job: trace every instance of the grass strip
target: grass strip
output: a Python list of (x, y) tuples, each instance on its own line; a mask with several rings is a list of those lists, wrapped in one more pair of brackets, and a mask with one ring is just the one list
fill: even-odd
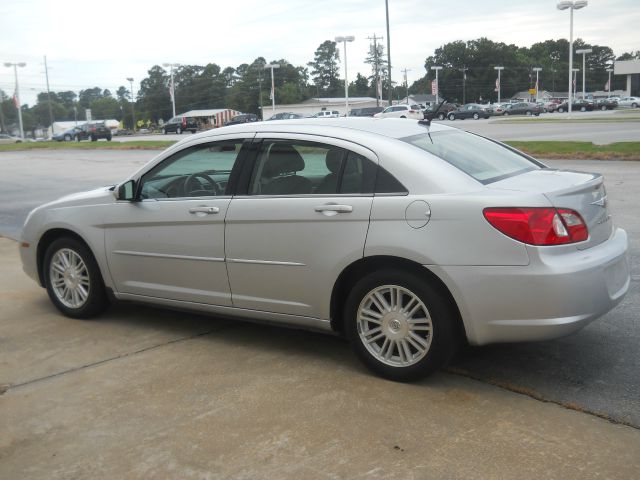
[(506, 141), (505, 143), (526, 153), (535, 157), (549, 159), (567, 159), (578, 160), (585, 159), (608, 160), (627, 160), (640, 161), (640, 142), (620, 142), (603, 145), (596, 145), (590, 142), (576, 141)]
[(59, 142), (55, 141), (35, 142), (26, 142), (0, 145), (0, 151), (17, 151), (46, 149), (65, 150), (137, 150), (141, 149), (158, 150), (162, 150), (177, 142), (162, 140), (146, 140), (142, 141), (136, 141), (120, 142), (116, 141), (76, 142)]

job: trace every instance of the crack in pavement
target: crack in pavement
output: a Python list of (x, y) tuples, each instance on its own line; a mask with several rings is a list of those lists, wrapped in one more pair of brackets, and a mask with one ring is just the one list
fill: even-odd
[(97, 366), (116, 360), (132, 356), (152, 350), (169, 345), (193, 339), (217, 332), (233, 328), (233, 326), (221, 326), (221, 327), (209, 330), (188, 336), (176, 338), (162, 343), (153, 345), (134, 351), (125, 353), (97, 361), (58, 372), (42, 377), (37, 378), (16, 384), (4, 384), (0, 385), (0, 395), (12, 390), (57, 377), (70, 373)]
[(493, 377), (488, 378), (484, 378), (478, 375), (475, 375), (463, 369), (455, 367), (447, 367), (443, 370), (450, 374), (463, 377), (500, 388), (515, 393), (526, 396), (532, 399), (545, 403), (549, 403), (557, 405), (567, 409), (597, 417), (608, 421), (613, 424), (625, 426), (632, 428), (636, 430), (640, 430), (640, 426), (621, 420), (615, 419), (604, 413), (595, 411), (574, 403), (565, 403), (561, 401), (547, 398), (541, 394), (531, 389), (513, 384), (507, 381), (500, 380)]

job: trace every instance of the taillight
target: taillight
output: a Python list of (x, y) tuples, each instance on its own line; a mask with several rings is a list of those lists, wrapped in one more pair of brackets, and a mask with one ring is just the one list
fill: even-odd
[(486, 208), (483, 212), (484, 216), (491, 225), (504, 234), (521, 242), (533, 245), (558, 245), (579, 242), (588, 239), (588, 230), (581, 216), (573, 210), (542, 207), (503, 208)]
[(186, 118), (187, 117), (183, 117), (182, 120), (182, 125), (185, 126), (186, 126), (187, 123)]

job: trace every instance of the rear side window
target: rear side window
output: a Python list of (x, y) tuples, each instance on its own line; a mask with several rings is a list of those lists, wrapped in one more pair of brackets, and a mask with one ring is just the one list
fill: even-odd
[(531, 170), (542, 169), (542, 165), (508, 148), (497, 143), (479, 136), (459, 131), (443, 131), (441, 132), (426, 133), (403, 138), (402, 140), (434, 155), (449, 163), (484, 184), (490, 183)]

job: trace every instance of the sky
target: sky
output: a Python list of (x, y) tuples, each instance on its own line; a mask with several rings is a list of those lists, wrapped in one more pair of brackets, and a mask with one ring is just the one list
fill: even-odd
[[(248, 63), (261, 56), (268, 61), (284, 59), (296, 66), (306, 66), (321, 43), (336, 36), (353, 35), (356, 41), (347, 44), (348, 77), (351, 82), (358, 72), (370, 76), (370, 67), (364, 63), (371, 37), (375, 34), (387, 41), (384, 0), (236, 0), (144, 1), (107, 0), (102, 2), (34, 0), (0, 0), (0, 88), (11, 96), (15, 86), (13, 69), (4, 67), (4, 62), (26, 62), (27, 66), (18, 70), (22, 103), (34, 104), (37, 92), (46, 91), (44, 59), (47, 55), (51, 91), (78, 90), (99, 86), (115, 92), (121, 84), (129, 88), (127, 77), (134, 77), (134, 93), (152, 65), (165, 63), (198, 64), (216, 63), (223, 68)], [(569, 31), (569, 12), (556, 10), (557, 0), (526, 1), (522, 0), (389, 0), (392, 80), (403, 82), (402, 70), (406, 69), (409, 84), (425, 75), (424, 62), (439, 46), (451, 41), (476, 39), (484, 36), (494, 41), (525, 46), (548, 39), (567, 38)], [(640, 10), (637, 0), (589, 0), (589, 6), (574, 13), (574, 36), (590, 43), (610, 46), (616, 55), (640, 49)], [(341, 78), (345, 74), (341, 50)]]

